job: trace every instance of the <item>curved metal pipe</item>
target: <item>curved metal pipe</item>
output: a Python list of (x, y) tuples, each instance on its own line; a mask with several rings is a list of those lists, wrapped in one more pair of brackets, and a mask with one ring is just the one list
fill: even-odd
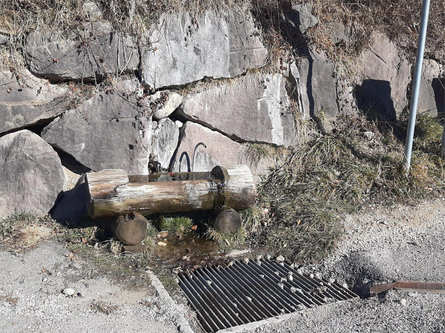
[(190, 163), (190, 159), (188, 153), (184, 151), (181, 155), (179, 161), (179, 172), (181, 172), (181, 168), (182, 162), (183, 157), (185, 156), (187, 161), (187, 170), (188, 168), (187, 172), (191, 172)]
[(192, 171), (195, 171), (195, 163), (197, 148), (201, 145), (205, 147), (203, 148), (207, 148), (207, 147), (203, 142), (199, 142), (195, 147), (194, 149), (193, 156), (192, 167)]

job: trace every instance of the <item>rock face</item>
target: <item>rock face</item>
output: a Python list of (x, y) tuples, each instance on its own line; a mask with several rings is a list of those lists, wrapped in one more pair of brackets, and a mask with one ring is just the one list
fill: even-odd
[(263, 142), (287, 146), (292, 145), (296, 140), (294, 117), (290, 111), (290, 104), (285, 85), (285, 80), (280, 74), (266, 75), (255, 74), (246, 76), (226, 85), (216, 86), (199, 93), (187, 96), (180, 111), (186, 118), (205, 125), (210, 128), (214, 128), (228, 136), (242, 141)]
[(161, 165), (162, 169), (168, 169), (170, 165), (171, 160), (178, 145), (180, 131), (177, 125), (173, 121), (167, 118), (161, 120), (157, 123), (156, 127), (153, 131), (153, 135), (151, 148), (151, 152), (154, 157)]
[(318, 22), (318, 18), (312, 15), (312, 4), (308, 3), (302, 4), (292, 6), (292, 12), (288, 16), (289, 21), (300, 31), (304, 33), (310, 28), (315, 26)]
[(54, 204), (58, 195), (62, 191), (65, 179), (60, 160), (54, 149), (37, 135), (27, 130), (23, 130), (14, 133), (8, 134), (0, 138), (0, 219), (16, 212), (29, 212), (41, 215), (47, 214)]
[(177, 86), (200, 80), (206, 77), (216, 78), (231, 77), (241, 74), (250, 68), (260, 67), (264, 65), (267, 57), (267, 50), (260, 40), (260, 33), (255, 27), (253, 19), (249, 12), (243, 10), (239, 12), (207, 11), (199, 17), (192, 17), (189, 13), (171, 14), (161, 16), (159, 23), (152, 31), (148, 39), (151, 44), (144, 51), (142, 56), (141, 71), (143, 82), (152, 89), (157, 89), (168, 86)]
[[(184, 152), (189, 158), (191, 171), (197, 172), (202, 171), (211, 171), (216, 165), (227, 166), (231, 166), (239, 164), (240, 153), (242, 148), (242, 145), (217, 132), (213, 131), (198, 124), (188, 122), (182, 127), (181, 139), (173, 166), (173, 171), (187, 171), (187, 158), (184, 154), (181, 161), (181, 156)], [(207, 146), (197, 146), (201, 142)]]
[[(256, 183), (260, 180), (259, 176), (266, 173), (276, 162), (276, 158), (268, 157), (260, 159), (252, 159), (251, 155), (245, 145), (240, 144), (217, 132), (195, 123), (186, 122), (181, 130), (181, 137), (179, 146), (172, 165), (172, 171), (188, 171), (187, 156), (189, 159), (190, 169), (195, 172), (212, 170), (217, 165), (226, 167), (244, 164), (248, 166), (252, 172)], [(200, 143), (206, 144), (204, 146)]]
[(372, 43), (370, 48), (361, 54), (360, 58), (361, 80), (358, 85), (356, 90), (357, 102), (358, 107), (363, 110), (378, 113), (385, 119), (394, 120), (408, 105), (407, 92), (411, 77), (411, 66), (407, 60), (402, 57), (396, 45), (389, 40), (386, 36), (380, 33), (375, 33), (372, 37)]
[(444, 100), (445, 80), (441, 79), (441, 67), (439, 63), (433, 60), (426, 59), (423, 64), (419, 95), (418, 108), (418, 113), (426, 113), (431, 116), (437, 116), (439, 112), (444, 112), (445, 99)]
[(158, 120), (168, 117), (171, 114), (180, 106), (183, 100), (182, 96), (178, 93), (166, 91), (159, 91), (152, 95), (147, 98), (147, 103), (149, 108), (152, 113), (153, 111), (153, 117)]
[(338, 106), (335, 102), (337, 98), (335, 70), (335, 65), (323, 54), (312, 51), (308, 58), (300, 58), (295, 66), (290, 67), (292, 76), (297, 80), (300, 86), (301, 102), (302, 112), (306, 117), (310, 116), (315, 118), (326, 132), (332, 131), (332, 121), (336, 119), (339, 114)]
[(133, 96), (121, 91), (107, 94), (103, 92), (96, 95), (82, 104), (76, 109), (68, 111), (43, 129), (42, 136), (49, 143), (74, 157), (78, 162), (94, 171), (110, 168), (124, 169), (130, 174), (148, 174), (148, 160), (150, 151), (151, 135), (151, 118), (147, 117), (146, 112), (138, 104)]
[(1, 33), (0, 31), (0, 45), (2, 45), (6, 44), (9, 40), (10, 39), (9, 36), (6, 35)]
[(138, 47), (132, 38), (122, 33), (115, 33), (108, 22), (92, 22), (78, 35), (73, 33), (66, 35), (57, 32), (36, 30), (28, 35), (24, 51), (26, 60), (30, 70), (33, 74), (57, 81), (71, 80), (98, 81), (102, 80), (106, 74), (136, 71), (139, 63)]
[(62, 86), (51, 85), (48, 81), (36, 78), (28, 70), (23, 70), (16, 74), (9, 72), (0, 72), (0, 134), (9, 131), (16, 129), (20, 129), (26, 126), (34, 125), (40, 121), (53, 118), (65, 111), (68, 104), (67, 89)]

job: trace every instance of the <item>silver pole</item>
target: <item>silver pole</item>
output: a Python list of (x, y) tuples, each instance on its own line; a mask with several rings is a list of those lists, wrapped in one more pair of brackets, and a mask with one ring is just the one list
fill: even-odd
[(416, 64), (415, 71), (411, 105), (410, 108), (410, 115), (408, 123), (408, 128), (405, 146), (405, 161), (406, 171), (408, 174), (410, 169), (411, 163), (411, 157), (413, 140), (415, 125), (418, 102), (419, 91), (421, 78), (422, 68), (424, 53), (426, 36), (430, 4), (430, 0), (424, 0), (422, 8), (422, 16), (420, 29), (420, 33), (418, 45)]
[(441, 149), (441, 157), (444, 158), (445, 158), (445, 122), (444, 124), (444, 128), (442, 136)]

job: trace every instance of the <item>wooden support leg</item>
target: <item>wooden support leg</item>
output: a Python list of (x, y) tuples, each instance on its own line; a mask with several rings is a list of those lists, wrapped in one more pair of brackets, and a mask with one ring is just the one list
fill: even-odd
[(145, 217), (140, 214), (136, 212), (133, 212), (128, 214), (119, 216), (112, 225), (112, 230), (115, 237), (117, 239), (127, 246), (132, 246), (141, 245), (141, 242), (146, 238), (147, 234), (147, 228), (149, 221)]
[(233, 233), (238, 231), (241, 227), (241, 218), (239, 213), (231, 208), (224, 208), (217, 216), (215, 220), (214, 227), (218, 232), (223, 233)]

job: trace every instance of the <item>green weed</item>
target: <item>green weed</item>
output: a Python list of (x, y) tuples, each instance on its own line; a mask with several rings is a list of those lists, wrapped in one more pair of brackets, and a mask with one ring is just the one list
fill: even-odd
[(237, 232), (231, 233), (222, 233), (215, 230), (215, 229), (210, 226), (205, 235), (209, 239), (216, 241), (222, 251), (227, 252), (233, 249), (238, 247), (242, 247), (246, 245), (247, 232), (245, 226), (242, 226)]
[(158, 229), (160, 230), (167, 231), (171, 234), (181, 235), (186, 233), (190, 231), (193, 224), (193, 220), (191, 218), (182, 216), (169, 217), (159, 216)]

